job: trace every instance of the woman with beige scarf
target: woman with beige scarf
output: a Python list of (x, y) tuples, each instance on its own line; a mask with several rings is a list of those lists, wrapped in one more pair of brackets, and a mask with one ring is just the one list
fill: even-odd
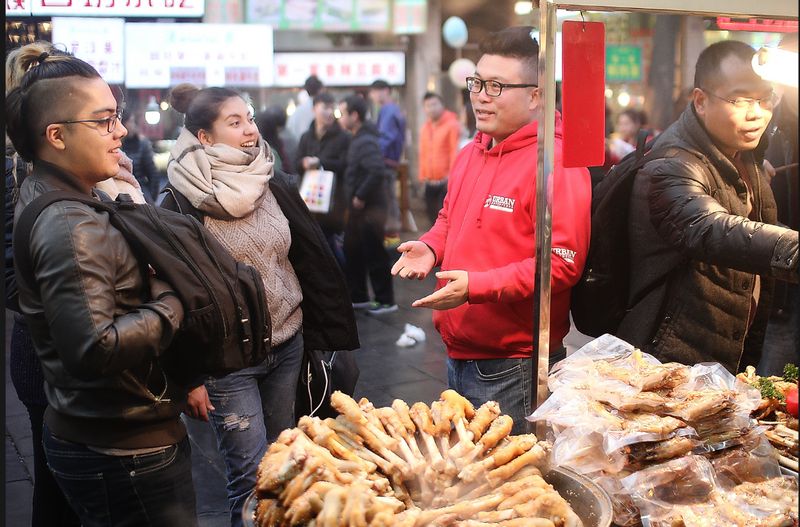
[(218, 378), (208, 378), (190, 393), (187, 415), (212, 423), (226, 464), (232, 526), (242, 525), (241, 513), (245, 497), (254, 488), (257, 467), (268, 446), (282, 431), (295, 425), (294, 402), (304, 348), (325, 351), (351, 350), (358, 347), (357, 330), (344, 279), (323, 236), (290, 180), (275, 169), (269, 146), (259, 134), (248, 102), (237, 92), (226, 88), (198, 88), (184, 83), (172, 89), (171, 106), (185, 115), (185, 122), (167, 165), (169, 183), (162, 206), (196, 217), (213, 233), (235, 258), (256, 268), (262, 276), (266, 292), (271, 330), (271, 353), (262, 364)]

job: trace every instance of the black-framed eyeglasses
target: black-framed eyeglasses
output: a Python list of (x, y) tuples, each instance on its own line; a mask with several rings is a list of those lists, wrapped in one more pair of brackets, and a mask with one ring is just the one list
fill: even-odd
[(743, 111), (752, 109), (757, 102), (759, 106), (762, 110), (771, 111), (777, 103), (780, 97), (775, 92), (771, 92), (769, 96), (762, 98), (739, 97), (732, 99), (724, 98), (705, 89), (699, 88), (704, 92), (718, 99), (733, 105), (737, 110), (741, 110)]
[(53, 124), (71, 124), (86, 123), (105, 124), (108, 133), (112, 133), (116, 128), (117, 122), (121, 120), (123, 111), (119, 109), (117, 112), (106, 118), (92, 119), (70, 120), (61, 121), (50, 123)]
[(503, 83), (493, 80), (485, 80), (475, 77), (466, 77), (466, 86), (468, 91), (474, 93), (480, 93), (484, 88), (487, 95), (493, 97), (498, 97), (501, 95), (504, 88), (525, 88), (532, 87), (537, 88), (538, 84), (513, 84)]

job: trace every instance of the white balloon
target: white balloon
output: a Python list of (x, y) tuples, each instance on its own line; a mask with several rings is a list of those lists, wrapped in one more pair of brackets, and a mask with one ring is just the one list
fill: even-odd
[(474, 74), (476, 66), (474, 62), (466, 58), (461, 58), (452, 62), (448, 70), (448, 75), (452, 83), (458, 88), (466, 88), (466, 77)]
[(462, 47), (467, 43), (468, 37), (468, 30), (464, 21), (459, 17), (455, 16), (451, 16), (444, 22), (442, 29), (442, 34), (445, 41), (450, 47), (457, 49)]

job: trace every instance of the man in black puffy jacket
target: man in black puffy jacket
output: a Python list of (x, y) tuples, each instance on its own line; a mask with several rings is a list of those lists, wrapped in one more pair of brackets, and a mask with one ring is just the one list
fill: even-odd
[(776, 204), (760, 160), (753, 153), (771, 117), (776, 98), (771, 86), (754, 72), (750, 63), (755, 51), (742, 42), (724, 41), (705, 48), (698, 59), (691, 102), (676, 122), (657, 138), (654, 147), (665, 153), (647, 163), (637, 176), (631, 193), (629, 235), (631, 262), (630, 299), (641, 298), (624, 318), (617, 335), (662, 360), (692, 364), (704, 361), (719, 362), (732, 372), (757, 364), (760, 357), (774, 279), (798, 282), (798, 231), (776, 226)]

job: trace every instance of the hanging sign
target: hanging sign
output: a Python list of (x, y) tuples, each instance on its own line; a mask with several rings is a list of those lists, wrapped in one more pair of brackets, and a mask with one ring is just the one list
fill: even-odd
[[(71, 16), (96, 17), (202, 17), (204, 13), (204, 0), (25, 0), (31, 2), (31, 14), (35, 16)], [(18, 0), (5, 0), (10, 3)]]
[(642, 80), (642, 55), (640, 46), (624, 45), (609, 45), (606, 49), (606, 57), (605, 62), (607, 82), (634, 82)]
[(108, 84), (121, 84), (125, 83), (124, 58), (124, 19), (64, 17), (53, 17), (52, 22), (52, 32), (51, 41), (56, 45), (65, 49), (77, 57), (91, 64)]
[(565, 21), (562, 26), (563, 61), (562, 100), (563, 128), (563, 166), (567, 168), (596, 166), (604, 164), (605, 142), (605, 77), (604, 73), (605, 57), (605, 34), (603, 22)]
[(128, 88), (165, 88), (186, 82), (204, 86), (261, 87), (273, 85), (273, 32), (270, 26), (250, 24), (197, 24), (127, 23), (125, 27), (126, 48), (125, 52), (126, 84)]
[(274, 54), (274, 86), (285, 87), (300, 87), (310, 75), (317, 75), (326, 86), (366, 86), (381, 78), (391, 85), (405, 85), (405, 53), (398, 51), (386, 51), (384, 52), (324, 52), (310, 53), (290, 52)]

